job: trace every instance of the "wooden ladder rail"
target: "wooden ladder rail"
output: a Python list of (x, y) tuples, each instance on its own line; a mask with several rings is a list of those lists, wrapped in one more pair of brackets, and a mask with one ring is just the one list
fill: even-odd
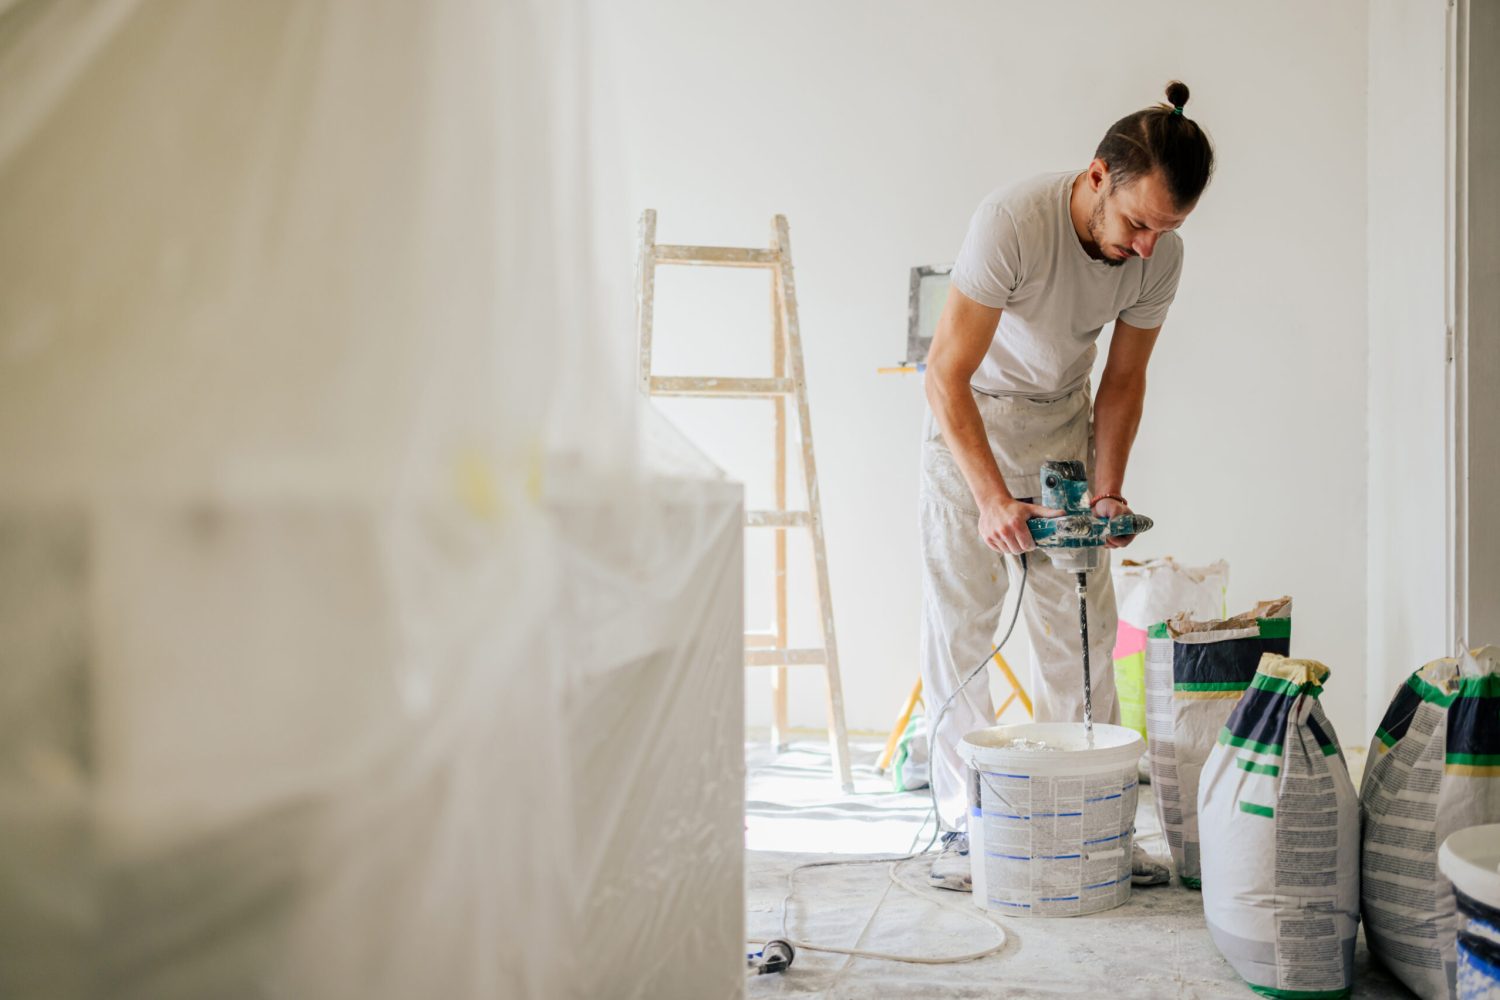
[[(797, 305), (787, 218), (774, 216), (769, 249), (657, 244), (655, 211), (648, 208), (641, 216), (638, 262), (637, 315), (639, 389), (648, 396), (685, 396), (731, 398), (766, 398), (772, 400), (775, 447), (774, 508), (746, 512), (746, 527), (775, 530), (775, 620), (772, 630), (746, 632), (745, 665), (772, 667), (773, 743), (781, 750), (787, 746), (787, 667), (799, 665), (822, 665), (825, 671), (830, 748), (833, 770), (844, 792), (853, 792), (836, 636)], [(652, 373), (655, 269), (661, 265), (765, 268), (772, 272), (771, 293), (773, 368), (771, 378), (687, 376), (663, 377)], [(786, 531), (806, 527), (811, 534), (823, 646), (813, 648), (789, 647)], [(787, 509), (787, 410), (789, 400), (795, 401), (808, 503), (806, 511)]]

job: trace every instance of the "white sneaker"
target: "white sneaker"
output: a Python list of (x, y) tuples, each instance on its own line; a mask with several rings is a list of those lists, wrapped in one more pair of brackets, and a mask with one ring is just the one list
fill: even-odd
[(930, 884), (935, 887), (962, 892), (972, 892), (972, 875), (969, 854), (969, 840), (966, 833), (954, 831), (943, 834), (941, 842), (943, 846), (942, 852), (934, 862), (929, 876)]
[(1170, 876), (1168, 868), (1152, 859), (1139, 845), (1132, 844), (1132, 886), (1139, 887), (1167, 884)]

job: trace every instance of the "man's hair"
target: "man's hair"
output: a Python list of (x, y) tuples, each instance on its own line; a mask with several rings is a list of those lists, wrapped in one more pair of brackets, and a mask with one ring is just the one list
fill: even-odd
[(1213, 169), (1213, 149), (1207, 132), (1181, 112), (1189, 97), (1189, 88), (1181, 81), (1171, 81), (1166, 88), (1167, 104), (1161, 104), (1130, 114), (1112, 125), (1094, 154), (1108, 166), (1113, 186), (1120, 187), (1154, 171), (1160, 171), (1177, 208), (1186, 208), (1196, 201), (1208, 183)]

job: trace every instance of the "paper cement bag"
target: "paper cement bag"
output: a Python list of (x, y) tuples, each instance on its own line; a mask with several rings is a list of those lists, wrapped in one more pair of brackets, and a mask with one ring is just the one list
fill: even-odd
[(1210, 934), (1221, 953), (1256, 992), (1269, 997), (1333, 998), (1349, 994), (1359, 916), (1360, 836), (1358, 799), (1335, 733), (1317, 698), (1330, 671), (1322, 663), (1267, 654), (1230, 716), (1203, 771), (1199, 799), (1204, 913)]
[(1151, 747), (1150, 769), (1156, 807), (1179, 880), (1189, 887), (1198, 888), (1200, 871), (1197, 811), (1199, 776), (1220, 732), (1242, 692), (1248, 687), (1263, 653), (1289, 654), (1291, 597), (1262, 602), (1246, 612), (1229, 619), (1201, 621), (1183, 615), (1151, 627), (1147, 644), (1146, 669), (1148, 735)]
[(1228, 579), (1228, 564), (1222, 560), (1203, 567), (1182, 566), (1169, 556), (1142, 562), (1123, 560), (1113, 564), (1112, 574), (1118, 612), (1117, 637), (1113, 656), (1117, 697), (1120, 705), (1121, 724), (1147, 737), (1144, 670), (1147, 633), (1150, 626), (1181, 614), (1207, 619), (1226, 614), (1224, 603)]
[(1438, 847), (1450, 833), (1471, 826), (1500, 822), (1500, 648), (1489, 646), (1457, 658), (1437, 659), (1413, 673), (1397, 692), (1371, 741), (1372, 758), (1361, 784), (1361, 807), (1364, 821), (1361, 902), (1369, 949), (1416, 994), (1429, 999), (1455, 996), (1457, 914), (1451, 882), (1439, 872)]
[(1201, 567), (1185, 566), (1169, 556), (1140, 562), (1126, 559), (1114, 565), (1112, 573), (1119, 619), (1142, 629), (1159, 622), (1183, 615), (1205, 620), (1225, 614), (1224, 603), (1229, 571), (1228, 563), (1222, 560)]

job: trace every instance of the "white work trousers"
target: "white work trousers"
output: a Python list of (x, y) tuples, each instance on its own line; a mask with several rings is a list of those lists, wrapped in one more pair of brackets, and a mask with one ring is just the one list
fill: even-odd
[[(937, 721), (938, 712), (994, 645), (1008, 590), (1020, 583), (1020, 559), (995, 553), (979, 536), (977, 505), (930, 411), (925, 417), (919, 519), (924, 575), (920, 667), (929, 726)], [(1057, 568), (1041, 549), (1027, 553), (1028, 573), (1020, 610), (1033, 652), (1029, 688), (1036, 721), (1082, 721), (1084, 704), (1081, 644), (1075, 573)], [(1092, 472), (1091, 389), (1086, 385), (1068, 396), (1048, 401), (974, 393), (992, 450), (1009, 492), (1018, 498), (1040, 498), (1040, 463), (1047, 460), (1083, 460)], [(952, 699), (932, 738), (931, 779), (944, 829), (966, 829), (965, 766), (957, 751), (964, 734), (996, 724), (986, 669)], [(1107, 553), (1100, 568), (1087, 574), (1092, 708), (1094, 722), (1119, 723), (1112, 657), (1118, 621)]]

